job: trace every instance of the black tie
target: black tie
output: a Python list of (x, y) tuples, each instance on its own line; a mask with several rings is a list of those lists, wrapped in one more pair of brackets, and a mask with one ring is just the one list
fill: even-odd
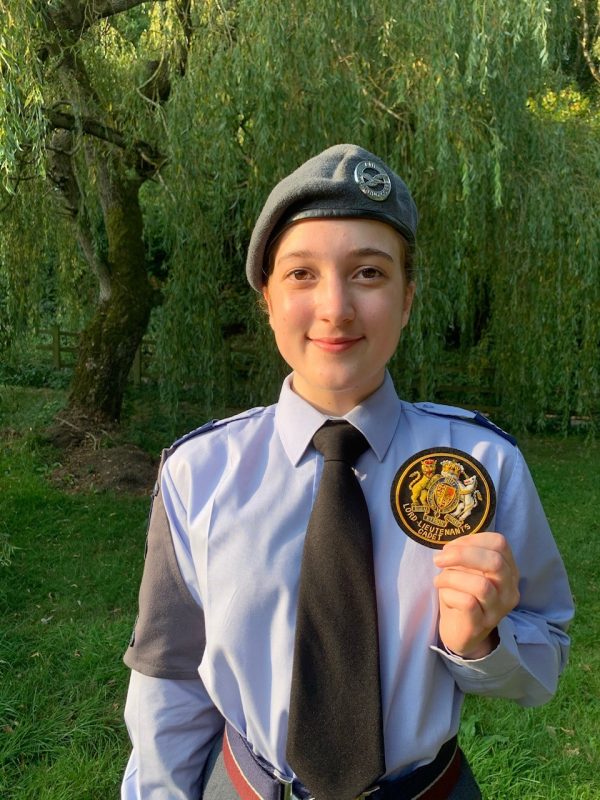
[(351, 467), (369, 446), (363, 435), (349, 423), (326, 423), (313, 437), (313, 444), (324, 456), (323, 474), (307, 528), (300, 579), (286, 758), (296, 774), (317, 800), (351, 800), (371, 786), (385, 771), (381, 706), (377, 615), (370, 519), (364, 495)]

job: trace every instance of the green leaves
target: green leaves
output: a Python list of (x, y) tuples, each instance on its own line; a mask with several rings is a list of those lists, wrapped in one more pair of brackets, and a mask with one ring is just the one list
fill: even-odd
[(43, 116), (42, 111), (43, 98), (40, 80), (41, 66), (37, 49), (39, 45), (39, 23), (31, 0), (18, 4), (0, 0), (0, 183), (7, 192), (14, 192), (16, 181), (32, 174), (43, 174), (42, 155)]
[[(550, 410), (565, 424), (571, 413), (587, 415), (597, 412), (600, 380), (599, 305), (600, 200), (598, 118), (593, 94), (562, 74), (580, 30), (571, 0), (446, 0), (409, 0), (399, 13), (396, 0), (369, 0), (343, 7), (332, 0), (193, 2), (184, 21), (174, 0), (144, 4), (93, 24), (67, 49), (47, 30), (35, 0), (17, 4), (0, 0), (0, 171), (6, 191), (31, 192), (1, 228), (4, 247), (0, 270), (13, 276), (7, 285), (25, 300), (25, 288), (49, 285), (36, 253), (51, 252), (63, 279), (54, 292), (59, 314), (70, 308), (85, 316), (94, 295), (91, 276), (80, 294), (82, 261), (67, 226), (59, 225), (44, 182), (17, 181), (44, 172), (47, 155), (43, 108), (69, 100), (62, 112), (93, 118), (119, 132), (124, 142), (146, 141), (168, 157), (168, 163), (141, 191), (146, 238), (161, 259), (160, 274), (166, 302), (153, 318), (164, 390), (174, 401), (181, 386), (205, 403), (239, 405), (272, 400), (282, 367), (244, 276), (245, 251), (254, 220), (274, 183), (308, 157), (333, 143), (352, 140), (382, 155), (407, 180), (420, 207), (420, 281), (417, 304), (399, 356), (392, 365), (401, 391), (408, 397), (435, 396), (444, 358), (460, 361), (473, 382), (493, 392), (510, 426), (543, 425)], [(75, 159), (81, 192), (98, 252), (105, 247), (97, 195), (98, 171), (85, 156), (90, 137), (76, 136)], [(65, 92), (63, 62), (74, 54), (86, 70), (92, 92), (87, 98)], [(156, 91), (143, 93), (154, 80)]]

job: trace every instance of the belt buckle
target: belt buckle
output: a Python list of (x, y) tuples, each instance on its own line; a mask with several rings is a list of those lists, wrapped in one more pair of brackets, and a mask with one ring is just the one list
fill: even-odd
[[(282, 800), (302, 800), (298, 797), (293, 793), (293, 781), (285, 781), (278, 779), (283, 788)], [(315, 800), (315, 798), (309, 798), (309, 800)]]
[[(280, 782), (283, 787), (283, 795), (282, 800), (301, 800), (293, 792), (293, 781), (282, 781), (280, 778)], [(358, 796), (353, 800), (365, 800), (372, 794), (380, 789), (380, 785), (376, 785)], [(307, 800), (316, 800), (312, 797)]]

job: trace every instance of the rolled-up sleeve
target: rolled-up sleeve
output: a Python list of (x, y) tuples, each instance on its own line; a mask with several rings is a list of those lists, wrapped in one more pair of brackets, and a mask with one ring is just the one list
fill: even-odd
[(574, 612), (573, 602), (565, 569), (528, 469), (519, 451), (515, 449), (515, 461), (509, 477), (499, 493), (495, 530), (505, 535), (511, 545), (520, 574), (520, 598), (518, 606), (498, 625), (499, 643), (494, 651), (482, 659), (466, 660), (441, 648), (436, 648), (461, 690), (468, 693), (509, 698), (524, 706), (535, 706), (547, 702), (556, 691), (559, 676), (567, 662), (569, 647), (568, 626)]
[(163, 472), (168, 450), (163, 455), (153, 498), (148, 528), (144, 569), (139, 595), (139, 613), (124, 661), (132, 669), (125, 710), (125, 720), (133, 747), (122, 783), (121, 796), (124, 800), (198, 800), (206, 761), (213, 742), (223, 729), (224, 721), (208, 694), (198, 672), (205, 648), (204, 612), (196, 589), (190, 583), (191, 567), (180, 563), (174, 541), (179, 542), (185, 527), (185, 511), (174, 489), (172, 496)]

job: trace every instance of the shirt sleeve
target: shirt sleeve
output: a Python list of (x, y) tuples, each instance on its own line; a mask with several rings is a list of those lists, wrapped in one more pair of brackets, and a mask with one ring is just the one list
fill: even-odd
[(174, 545), (174, 537), (181, 538), (178, 528), (185, 513), (176, 516), (166, 511), (176, 503), (181, 504), (174, 490), (171, 497), (168, 483), (162, 479), (164, 463), (170, 451), (164, 451), (154, 492), (148, 526), (143, 574), (139, 593), (138, 614), (133, 634), (123, 660), (129, 667), (149, 676), (176, 679), (195, 679), (205, 646), (204, 612), (197, 598), (193, 595), (181, 571)]
[(125, 719), (133, 747), (126, 769), (121, 788), (121, 800), (196, 800), (200, 797), (205, 764), (214, 741), (223, 729), (223, 719), (210, 700), (200, 679), (192, 680), (177, 680), (151, 677), (132, 670), (125, 711)]
[(506, 536), (512, 548), (520, 574), (520, 602), (498, 625), (499, 643), (494, 651), (482, 659), (466, 660), (442, 648), (434, 648), (442, 657), (460, 689), (464, 692), (512, 699), (524, 706), (541, 705), (552, 697), (556, 690), (559, 676), (567, 662), (569, 646), (568, 625), (573, 615), (573, 602), (565, 570), (528, 469), (519, 451), (515, 449), (516, 459), (508, 481), (498, 494), (498, 504), (495, 529)]
[[(124, 661), (132, 670), (125, 711), (125, 719), (133, 747), (122, 784), (121, 797), (127, 800), (161, 800), (166, 797), (174, 800), (198, 798), (206, 761), (213, 742), (223, 729), (224, 721), (208, 694), (198, 672), (205, 648), (204, 614), (197, 592), (188, 585), (189, 564), (180, 565), (175, 544), (185, 533), (185, 511), (176, 492), (162, 474), (168, 451), (163, 454), (150, 514), (143, 575), (139, 595), (139, 614)], [(182, 513), (173, 513), (174, 506)]]

